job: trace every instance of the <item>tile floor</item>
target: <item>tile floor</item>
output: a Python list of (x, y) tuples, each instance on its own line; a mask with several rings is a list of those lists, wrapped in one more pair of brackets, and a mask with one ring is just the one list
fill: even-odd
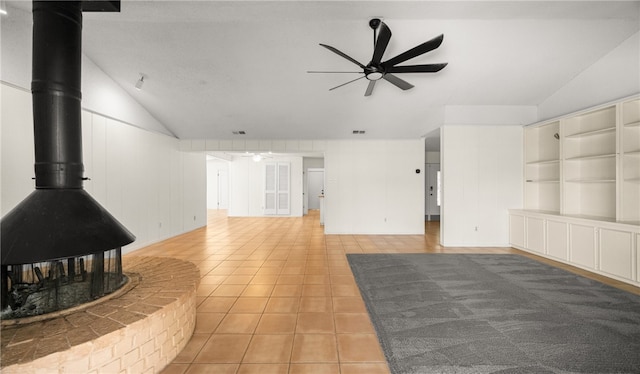
[[(192, 261), (200, 268), (201, 281), (198, 291), (197, 323), (194, 334), (187, 346), (162, 374), (230, 373), (235, 374), (354, 374), (358, 373), (375, 374), (389, 373), (385, 359), (346, 259), (346, 253), (465, 253), (516, 253), (536, 257), (511, 248), (444, 248), (439, 245), (439, 223), (426, 223), (426, 235), (324, 235), (317, 210), (307, 216), (290, 218), (228, 218), (225, 211), (211, 210), (208, 226), (141, 249), (129, 255), (166, 256)], [(640, 294), (640, 289), (595, 276), (600, 279)], [(543, 261), (593, 277), (588, 273), (550, 261)]]

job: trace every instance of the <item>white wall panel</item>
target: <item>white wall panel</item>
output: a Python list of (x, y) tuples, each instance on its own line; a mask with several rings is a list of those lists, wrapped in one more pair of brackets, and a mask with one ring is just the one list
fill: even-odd
[(442, 160), (442, 189), (441, 244), (448, 246), (509, 246), (509, 228), (508, 209), (522, 207), (522, 128), (517, 126), (461, 125), (462, 126), (447, 125), (442, 128), (441, 148)]
[(515, 247), (522, 248), (526, 247), (525, 240), (525, 231), (526, 233), (525, 225), (525, 217), (521, 215), (511, 214), (509, 217), (510, 239), (510, 244)]
[[(83, 159), (85, 166), (85, 174), (90, 180), (85, 182), (86, 190), (137, 237), (135, 242), (124, 248), (125, 252), (133, 250), (206, 224), (206, 174), (204, 153), (186, 153), (178, 151), (179, 143), (177, 139), (131, 126), (87, 111), (83, 111)], [(33, 190), (33, 167), (34, 161), (31, 95), (27, 92), (2, 84), (2, 120), (1, 124), (2, 138), (1, 180), (2, 212), (3, 216)]]
[[(123, 180), (127, 173), (123, 166), (125, 154), (127, 150), (126, 146), (120, 143), (120, 139), (125, 136), (123, 129), (115, 121), (107, 119), (106, 124), (105, 138), (106, 148), (106, 172), (105, 176), (106, 194), (106, 198), (105, 207), (128, 228), (129, 218), (123, 215), (123, 197), (122, 193), (123, 185)], [(129, 230), (135, 233), (134, 228), (129, 228)]]
[(183, 231), (190, 231), (199, 227), (205, 226), (207, 221), (206, 204), (206, 157), (204, 153), (181, 153), (183, 168), (183, 203), (184, 209), (183, 213), (184, 221)]
[(262, 216), (264, 213), (264, 199), (265, 177), (264, 171), (265, 167), (263, 162), (254, 162), (251, 157), (244, 157), (247, 163), (248, 171), (247, 179), (248, 187), (246, 199), (248, 199), (248, 216)]
[(91, 113), (84, 111), (81, 114), (82, 148), (83, 154), (84, 176), (89, 179), (84, 180), (84, 189), (93, 196), (93, 181), (90, 176), (93, 172), (93, 159), (94, 155), (93, 146), (93, 127), (92, 123), (93, 117)]
[(230, 187), (228, 216), (249, 216), (249, 158), (243, 157), (238, 157), (229, 163), (229, 181)]
[(1, 104), (0, 118), (1, 148), (1, 186), (0, 190), (2, 215), (7, 213), (29, 194), (33, 191), (35, 185), (33, 180), (34, 172), (33, 121), (31, 110), (31, 93), (0, 84)]
[[(424, 234), (424, 163), (424, 140), (370, 140), (348, 141), (336, 140), (328, 141), (325, 153), (325, 232), (329, 234)], [(415, 174), (415, 169), (421, 169), (421, 174)]]
[[(385, 220), (386, 227), (396, 233), (406, 234), (424, 233), (425, 201), (425, 178), (424, 149), (419, 151), (418, 146), (409, 146), (403, 142), (386, 142), (386, 161), (387, 169), (386, 198), (388, 202)], [(419, 139), (420, 147), (424, 147), (423, 139)]]
[(181, 156), (182, 152), (174, 152), (170, 161), (170, 175), (172, 176), (169, 181), (170, 185), (170, 228), (173, 236), (183, 232), (183, 216), (184, 204), (182, 200), (184, 195), (183, 192), (184, 185), (182, 181), (183, 169), (183, 162)]

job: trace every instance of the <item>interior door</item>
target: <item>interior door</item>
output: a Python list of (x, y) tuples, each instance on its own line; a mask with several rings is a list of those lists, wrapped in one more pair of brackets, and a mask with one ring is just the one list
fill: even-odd
[(276, 176), (277, 172), (276, 163), (265, 163), (265, 203), (264, 214), (270, 215), (277, 213), (276, 206), (276, 195), (277, 181)]
[(289, 215), (291, 210), (290, 207), (290, 163), (271, 162), (265, 164), (265, 198), (264, 215)]
[(308, 209), (320, 209), (319, 197), (318, 196), (322, 194), (324, 190), (324, 169), (318, 168), (311, 168), (307, 170), (308, 184)]
[(425, 210), (428, 220), (439, 220), (440, 212), (440, 194), (441, 190), (440, 185), (440, 164), (426, 164), (426, 181), (425, 185), (426, 191), (426, 197), (425, 201), (426, 205)]
[(276, 214), (283, 215), (290, 215), (290, 165), (287, 163), (278, 163), (277, 166), (278, 181), (277, 186), (277, 210)]

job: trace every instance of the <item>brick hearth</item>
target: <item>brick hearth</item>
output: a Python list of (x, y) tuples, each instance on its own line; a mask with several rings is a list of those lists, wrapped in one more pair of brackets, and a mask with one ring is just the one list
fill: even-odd
[(130, 290), (103, 302), (66, 315), (42, 321), (12, 326), (3, 326), (0, 345), (2, 373), (32, 373), (49, 372), (55, 367), (59, 373), (151, 373), (158, 372), (174, 359), (188, 342), (195, 328), (196, 316), (196, 291), (199, 281), (199, 272), (196, 266), (190, 262), (169, 258), (127, 256), (124, 260), (124, 272), (132, 278), (137, 278), (139, 283)]

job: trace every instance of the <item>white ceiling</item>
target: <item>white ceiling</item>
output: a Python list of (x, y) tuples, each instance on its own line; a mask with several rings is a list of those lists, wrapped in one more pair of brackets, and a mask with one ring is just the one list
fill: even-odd
[[(640, 29), (640, 2), (551, 1), (547, 2), (518, 1), (135, 1), (122, 0), (122, 11), (118, 13), (84, 13), (83, 52), (180, 139), (235, 139), (234, 130), (245, 130), (247, 139), (322, 139), (353, 138), (352, 130), (366, 130), (368, 138), (417, 138), (431, 132), (442, 124), (445, 105), (537, 105)], [(360, 76), (356, 74), (307, 74), (308, 70), (359, 71), (357, 66), (318, 45), (329, 44), (365, 64), (369, 62), (373, 48), (373, 34), (367, 23), (372, 17), (382, 17), (393, 33), (383, 61), (440, 34), (444, 34), (444, 43), (436, 50), (407, 62), (413, 64), (448, 62), (446, 69), (434, 74), (397, 74), (416, 87), (405, 92), (384, 81), (379, 81), (372, 96), (363, 97), (367, 82), (363, 79), (335, 90), (328, 89)], [(133, 88), (140, 72), (146, 75), (143, 91)]]

